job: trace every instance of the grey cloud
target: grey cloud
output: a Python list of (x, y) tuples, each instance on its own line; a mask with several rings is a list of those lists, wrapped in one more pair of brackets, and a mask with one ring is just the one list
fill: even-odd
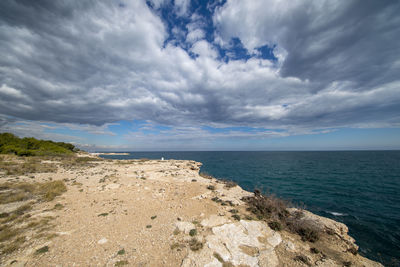
[(398, 63), (400, 51), (399, 41), (400, 31), (400, 4), (397, 0), (381, 1), (368, 0), (334, 1), (329, 0), (317, 1), (302, 0), (290, 3), (266, 0), (262, 1), (231, 1), (219, 10), (214, 19), (223, 38), (227, 43), (231, 37), (240, 37), (247, 48), (251, 50), (263, 44), (277, 45), (288, 52), (280, 72), (284, 77), (289, 76), (319, 82), (322, 88), (328, 83), (336, 81), (351, 81), (355, 83), (354, 90), (364, 90), (385, 83), (397, 81), (400, 68)]
[[(279, 5), (267, 11), (268, 1), (231, 1), (217, 11), (214, 19), (223, 40), (238, 36), (249, 49), (270, 42), (277, 43), (283, 58), (278, 63), (256, 59), (221, 62), (213, 57), (213, 46), (193, 38), (193, 47), (197, 47), (200, 56), (193, 60), (182, 48), (164, 44), (167, 34), (160, 17), (150, 11), (144, 1), (134, 1), (122, 6), (110, 1), (17, 1), (5, 0), (0, 2), (0, 54), (5, 56), (0, 57), (0, 114), (28, 120), (75, 124), (96, 125), (95, 130), (104, 131), (103, 125), (121, 120), (147, 120), (157, 123), (174, 126), (212, 125), (225, 126), (248, 126), (287, 129), (297, 128), (314, 129), (361, 125), (399, 125), (400, 100), (398, 76), (400, 65), (398, 40), (400, 24), (395, 14), (400, 5), (390, 1), (362, 2), (355, 1), (339, 2), (324, 1), (316, 7), (316, 2), (300, 1), (284, 10)], [(191, 29), (196, 29), (196, 23), (201, 24), (201, 20), (192, 20)], [(274, 24), (274, 14), (281, 17)]]

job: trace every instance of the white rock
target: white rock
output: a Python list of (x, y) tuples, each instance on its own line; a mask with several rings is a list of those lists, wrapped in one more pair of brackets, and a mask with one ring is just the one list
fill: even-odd
[(274, 247), (278, 245), (282, 242), (282, 239), (279, 233), (275, 232), (272, 235), (267, 238), (268, 243), (272, 246)]
[(97, 243), (101, 245), (106, 243), (109, 241), (105, 238), (101, 238), (103, 239), (100, 239)]
[[(228, 223), (218, 226), (212, 228), (212, 234), (207, 236), (205, 242), (203, 249), (199, 252), (194, 252), (190, 251), (188, 255), (183, 262), (182, 266), (221, 266), (222, 264), (215, 258), (214, 254), (217, 253), (226, 263), (230, 263), (236, 266), (243, 265), (254, 267), (259, 266), (278, 266), (278, 259), (273, 248), (281, 243), (282, 239), (280, 235), (268, 227), (262, 222), (241, 220), (240, 222)], [(202, 221), (202, 225), (212, 225), (221, 222), (221, 217), (217, 216), (211, 217)], [(266, 242), (260, 242), (261, 237)]]
[(258, 258), (259, 260), (259, 266), (264, 266), (273, 267), (278, 266), (279, 262), (279, 260), (273, 248), (271, 248), (260, 252), (260, 254)]
[(223, 267), (222, 263), (221, 263), (216, 259), (213, 260), (213, 261), (204, 265), (204, 267)]
[(293, 242), (289, 241), (286, 241), (285, 244), (285, 249), (292, 252), (296, 251), (296, 247)]

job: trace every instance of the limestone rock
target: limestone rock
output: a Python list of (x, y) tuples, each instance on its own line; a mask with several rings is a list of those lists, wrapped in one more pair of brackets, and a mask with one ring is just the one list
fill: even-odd
[(231, 222), (230, 220), (223, 216), (211, 215), (210, 217), (201, 221), (201, 225), (205, 227), (210, 227), (210, 228), (227, 223), (227, 222)]
[(284, 243), (285, 249), (289, 251), (294, 252), (296, 251), (296, 247), (294, 243), (290, 241), (285, 241)]
[[(348, 235), (348, 227), (344, 224), (325, 217), (319, 216), (308, 211), (304, 210), (302, 210), (303, 217), (301, 217), (305, 220), (311, 221), (322, 230), (328, 230), (332, 232), (343, 240), (348, 244), (357, 248), (359, 247), (355, 244), (355, 240), (352, 237)], [(297, 209), (293, 208), (287, 210), (292, 213), (298, 211)]]
[[(198, 252), (189, 252), (188, 256), (182, 261), (182, 266), (222, 266), (221, 261), (232, 264), (235, 266), (243, 265), (250, 266), (277, 266), (278, 262), (274, 249), (282, 240), (280, 234), (267, 227), (264, 223), (257, 221), (251, 221), (241, 220), (240, 222), (228, 223), (218, 226), (212, 228), (212, 234), (207, 236), (204, 248)], [(210, 223), (207, 220), (205, 224)]]
[(97, 243), (101, 245), (106, 243), (109, 241), (105, 238), (101, 238), (103, 239), (100, 239)]

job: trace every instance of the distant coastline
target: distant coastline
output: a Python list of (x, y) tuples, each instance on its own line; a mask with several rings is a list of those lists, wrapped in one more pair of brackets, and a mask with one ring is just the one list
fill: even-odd
[(97, 152), (95, 153), (89, 153), (92, 155), (97, 155), (95, 156), (102, 155), (130, 155), (129, 153), (123, 152), (119, 152), (121, 153), (117, 152), (104, 153), (106, 152), (102, 153), (104, 152)]

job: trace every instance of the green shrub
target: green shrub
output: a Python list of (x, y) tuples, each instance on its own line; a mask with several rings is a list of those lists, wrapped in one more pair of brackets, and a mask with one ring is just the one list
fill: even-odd
[(280, 222), (276, 221), (271, 221), (273, 222), (269, 222), (268, 224), (271, 229), (275, 231), (279, 231), (283, 229), (282, 224)]
[(195, 229), (191, 229), (189, 233), (189, 235), (193, 237), (193, 236), (197, 235), (197, 230)]
[(216, 189), (214, 185), (209, 185), (208, 184), (207, 189), (211, 190), (215, 190)]

